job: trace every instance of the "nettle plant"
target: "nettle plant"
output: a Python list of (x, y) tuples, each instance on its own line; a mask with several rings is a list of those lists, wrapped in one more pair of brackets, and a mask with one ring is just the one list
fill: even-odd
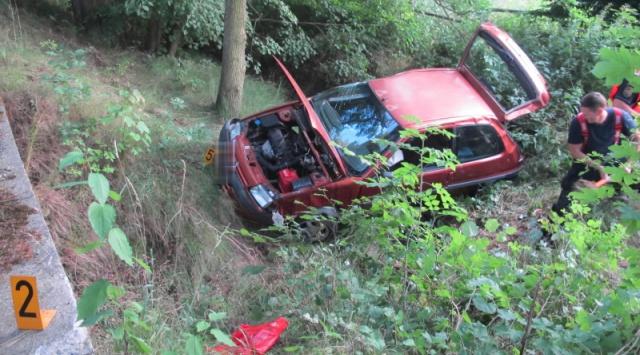
[[(381, 187), (381, 193), (342, 213), (340, 235), (329, 244), (313, 245), (292, 243), (281, 246), (278, 254), (283, 264), (284, 284), (270, 290), (265, 318), (277, 314), (292, 314), (312, 334), (304, 334), (309, 343), (297, 346), (319, 353), (365, 353), (407, 353), (430, 354), (453, 352), (460, 354), (485, 353), (536, 353), (581, 354), (614, 352), (626, 347), (631, 352), (639, 350), (634, 341), (640, 321), (640, 284), (634, 276), (639, 270), (640, 253), (625, 246), (630, 224), (605, 223), (595, 219), (586, 205), (576, 204), (573, 212), (547, 226), (553, 230), (556, 248), (519, 244), (515, 227), (504, 227), (497, 219), (487, 219), (479, 225), (472, 221), (441, 186), (434, 184), (430, 190), (418, 191), (420, 167), (404, 164), (391, 175), (382, 172), (368, 184)], [(424, 147), (422, 164), (451, 164), (451, 152), (436, 152)], [(624, 270), (617, 268), (620, 258), (627, 258), (631, 266)]]
[[(83, 175), (80, 166), (92, 172), (111, 173), (115, 171), (113, 164), (118, 156), (129, 154), (137, 155), (145, 151), (151, 144), (150, 130), (142, 118), (141, 107), (144, 103), (144, 99), (138, 90), (128, 91), (122, 89), (119, 93), (121, 101), (110, 103), (107, 110), (107, 116), (99, 118), (92, 117), (83, 122), (75, 123), (65, 122), (60, 125), (60, 130), (64, 144), (74, 148), (60, 162), (59, 168), (60, 172), (69, 167), (68, 172), (74, 175)], [(114, 125), (118, 125), (118, 134), (114, 137), (112, 142), (103, 142), (96, 137), (96, 133), (105, 131)]]
[[(115, 321), (115, 326), (107, 329), (115, 340), (119, 341), (125, 354), (131, 351), (148, 354), (153, 351), (143, 338), (152, 333), (152, 328), (142, 320), (145, 309), (139, 302), (128, 302), (127, 304), (117, 301), (126, 294), (124, 287), (115, 285), (110, 281), (104, 278), (95, 281), (85, 289), (77, 302), (78, 321), (82, 321), (81, 326), (91, 326), (108, 317), (121, 317), (120, 321)], [(115, 227), (116, 215), (115, 207), (106, 202), (110, 199), (116, 202), (120, 200), (120, 195), (111, 189), (108, 179), (100, 173), (90, 173), (87, 182), (95, 199), (88, 208), (88, 217), (92, 228), (99, 240), (92, 242), (77, 250), (78, 254), (87, 253), (103, 246), (108, 245), (117, 257), (133, 268), (135, 262), (147, 272), (151, 274), (151, 268), (141, 259), (133, 256), (133, 251), (126, 235), (120, 228)]]
[(45, 48), (45, 54), (53, 58), (47, 63), (52, 67), (56, 69), (56, 74), (49, 76), (42, 76), (41, 81), (49, 83), (53, 85), (53, 91), (61, 97), (60, 111), (65, 114), (69, 114), (71, 106), (88, 97), (91, 95), (91, 87), (79, 81), (75, 76), (66, 74), (65, 71), (76, 68), (82, 68), (86, 65), (84, 58), (86, 51), (82, 49), (74, 51), (66, 50), (64, 46), (57, 44), (55, 41), (49, 40), (40, 43), (41, 47)]

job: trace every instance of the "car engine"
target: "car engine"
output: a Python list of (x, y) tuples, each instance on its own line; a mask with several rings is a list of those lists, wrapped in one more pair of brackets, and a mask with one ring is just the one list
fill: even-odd
[[(322, 145), (313, 143), (310, 136), (315, 136), (311, 129), (301, 122), (302, 112), (296, 112), (294, 108), (290, 112), (269, 114), (256, 119), (249, 124), (247, 136), (250, 142), (254, 153), (265, 175), (272, 185), (284, 193), (324, 183), (328, 180), (325, 173), (327, 168), (332, 168), (333, 164), (328, 154), (324, 152)], [(323, 153), (319, 153), (317, 148), (322, 149)]]

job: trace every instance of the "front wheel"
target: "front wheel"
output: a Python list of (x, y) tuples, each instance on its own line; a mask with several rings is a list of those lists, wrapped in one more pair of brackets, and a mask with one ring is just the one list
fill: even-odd
[(317, 211), (311, 215), (312, 219), (302, 218), (300, 219), (298, 227), (302, 235), (304, 241), (317, 242), (329, 240), (335, 237), (337, 233), (338, 225), (337, 219), (338, 215), (334, 209), (326, 210), (326, 208)]

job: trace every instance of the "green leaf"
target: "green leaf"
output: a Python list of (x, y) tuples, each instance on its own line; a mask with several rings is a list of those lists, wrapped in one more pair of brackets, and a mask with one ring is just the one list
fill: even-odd
[(125, 288), (121, 286), (117, 287), (113, 285), (109, 285), (107, 288), (107, 294), (108, 298), (113, 299), (124, 296), (126, 292)]
[(196, 326), (197, 332), (201, 332), (205, 330), (209, 329), (210, 325), (210, 323), (206, 321), (200, 321), (196, 323)]
[(621, 212), (622, 223), (626, 228), (628, 233), (633, 234), (640, 230), (640, 213), (633, 208), (628, 205), (623, 205), (616, 208)]
[(92, 202), (88, 210), (88, 217), (92, 228), (97, 235), (102, 239), (106, 236), (108, 232), (112, 229), (115, 222), (116, 217), (116, 213), (114, 208), (110, 205), (106, 204), (102, 205), (96, 202)]
[(105, 176), (101, 174), (97, 173), (90, 173), (88, 179), (89, 186), (93, 194), (96, 199), (101, 205), (105, 204), (109, 195), (110, 188), (109, 187), (109, 182)]
[(112, 190), (110, 190), (108, 195), (112, 200), (116, 201), (120, 201), (121, 199), (121, 195), (116, 192)]
[(59, 171), (62, 172), (64, 168), (72, 165), (76, 163), (81, 159), (85, 156), (84, 155), (81, 151), (75, 150), (66, 154), (66, 156), (61, 159), (59, 163)]
[(255, 265), (250, 265), (248, 266), (243, 268), (242, 270), (243, 272), (255, 275), (261, 273), (266, 267), (267, 266)]
[(93, 323), (88, 324), (88, 319), (93, 316), (95, 316), (98, 310), (107, 299), (107, 289), (111, 284), (107, 279), (99, 279), (86, 288), (77, 302), (77, 314), (78, 312), (77, 320), (81, 320), (85, 321), (80, 326), (87, 326), (95, 324), (99, 319), (95, 319)]
[(133, 265), (132, 254), (133, 254), (132, 249), (130, 245), (126, 236), (122, 230), (118, 228), (115, 228), (109, 231), (108, 241), (117, 256), (131, 266)]
[(593, 323), (593, 316), (589, 315), (583, 308), (576, 313), (576, 323), (580, 325), (580, 329), (585, 332), (589, 332)]
[(85, 319), (80, 325), (81, 327), (85, 327), (92, 326), (96, 324), (103, 318), (109, 317), (110, 316), (114, 314), (114, 312), (110, 310), (106, 310), (97, 313)]
[(74, 251), (78, 254), (84, 254), (92, 251), (104, 245), (104, 241), (98, 241), (87, 244), (86, 246), (77, 249)]
[(489, 303), (481, 296), (477, 295), (473, 297), (473, 303), (476, 308), (485, 313), (492, 314), (496, 312), (497, 308), (493, 302)]
[(134, 344), (138, 351), (144, 354), (151, 354), (153, 349), (145, 342), (142, 338), (131, 335), (128, 336), (129, 340)]
[(53, 189), (63, 188), (76, 186), (79, 185), (83, 185), (88, 184), (88, 181), (83, 181), (71, 182), (67, 183), (53, 186)]
[(477, 235), (479, 231), (478, 227), (474, 222), (468, 221), (462, 224), (460, 228), (461, 233), (468, 237), (473, 237)]
[(634, 79), (635, 75), (634, 70), (639, 69), (637, 63), (640, 63), (640, 55), (637, 51), (631, 52), (626, 48), (622, 47), (617, 50), (605, 47), (599, 51), (602, 61), (598, 62), (592, 70), (592, 74), (598, 78), (606, 78), (605, 84), (609, 86), (619, 84), (625, 77), (630, 81), (632, 85), (638, 86)]
[(208, 316), (209, 321), (217, 321), (225, 318), (227, 314), (226, 312), (213, 312), (213, 311), (209, 313)]
[(111, 330), (111, 333), (114, 339), (121, 340), (124, 338), (124, 327), (121, 325), (120, 325), (116, 328)]
[(492, 219), (494, 218), (487, 220), (485, 223), (485, 227), (488, 231), (493, 233), (493, 232), (497, 231), (500, 225), (497, 219)]
[(135, 258), (132, 259), (134, 260), (142, 267), (148, 272), (150, 273), (152, 272), (150, 266), (145, 263), (142, 259), (133, 257)]
[(510, 310), (508, 309), (498, 309), (498, 316), (504, 320), (507, 321), (511, 321), (517, 319), (516, 314)]
[(210, 332), (216, 339), (219, 342), (233, 347), (236, 346), (236, 345), (229, 336), (217, 328), (213, 328)]
[(185, 347), (185, 354), (188, 355), (202, 355), (203, 353), (202, 339), (198, 336), (189, 334), (189, 336), (187, 339)]
[(365, 325), (362, 325), (358, 327), (358, 329), (361, 333), (368, 334), (372, 333), (372, 329), (369, 327)]

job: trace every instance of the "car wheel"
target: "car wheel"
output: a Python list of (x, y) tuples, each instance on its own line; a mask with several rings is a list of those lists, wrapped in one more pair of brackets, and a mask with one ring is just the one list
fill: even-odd
[(310, 242), (316, 242), (325, 241), (333, 238), (336, 236), (338, 225), (336, 218), (330, 215), (324, 214), (316, 215), (316, 218), (310, 219), (304, 219), (300, 220), (299, 225), (303, 240)]

